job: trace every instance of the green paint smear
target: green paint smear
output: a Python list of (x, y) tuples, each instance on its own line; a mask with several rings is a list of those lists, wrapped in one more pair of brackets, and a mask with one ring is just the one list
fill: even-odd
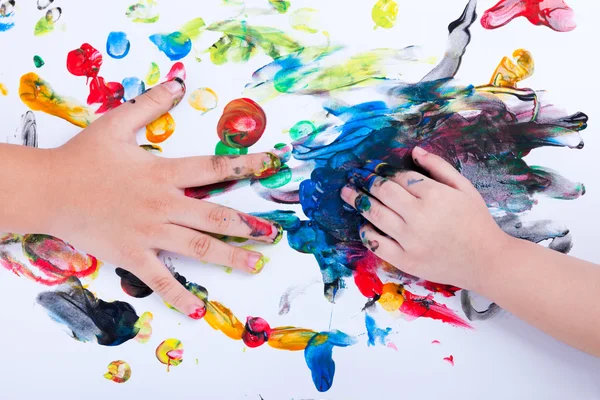
[(301, 49), (301, 45), (282, 31), (270, 27), (250, 26), (244, 21), (225, 21), (212, 24), (205, 29), (216, 32), (223, 32), (223, 36), (208, 49), (212, 62), (217, 65), (221, 65), (229, 62), (242, 63), (248, 61), (261, 48), (265, 54), (274, 59)]
[(286, 0), (269, 0), (270, 5), (277, 11), (282, 14), (286, 13), (289, 9), (291, 6), (291, 2)]
[(45, 63), (43, 59), (40, 56), (36, 55), (35, 55), (33, 59), (34, 64), (36, 68), (41, 68)]
[(203, 29), (206, 25), (202, 18), (196, 18), (183, 25), (179, 32), (184, 35), (191, 39), (195, 39), (203, 33)]
[(301, 121), (295, 124), (290, 130), (290, 136), (292, 140), (296, 141), (313, 133), (317, 130), (315, 125), (312, 122), (304, 120), (306, 121)]
[(244, 155), (248, 154), (248, 148), (234, 148), (230, 147), (219, 141), (216, 146), (215, 149), (215, 155)]
[(288, 166), (284, 165), (279, 172), (272, 176), (264, 179), (259, 180), (262, 186), (271, 189), (276, 189), (284, 186), (291, 182), (292, 178), (292, 171)]
[(43, 16), (37, 23), (34, 30), (34, 34), (35, 36), (39, 36), (47, 34), (53, 31), (55, 25), (51, 15), (49, 19), (48, 16)]
[(357, 200), (356, 205), (356, 209), (360, 212), (362, 212), (369, 211), (371, 207), (371, 203), (369, 199), (366, 195), (359, 195), (359, 197)]
[(156, 84), (159, 81), (160, 77), (160, 71), (159, 67), (156, 63), (152, 62), (150, 70), (145, 80), (148, 86), (152, 86)]
[(160, 16), (153, 9), (157, 4), (156, 0), (143, 0), (138, 3), (130, 6), (126, 12), (126, 16), (136, 23), (154, 23), (158, 21)]

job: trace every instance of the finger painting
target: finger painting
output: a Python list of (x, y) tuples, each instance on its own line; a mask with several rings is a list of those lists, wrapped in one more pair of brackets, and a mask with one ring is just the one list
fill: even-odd
[[(359, 6), (337, 1), (334, 19), (328, 5), (298, 0), (217, 0), (200, 5), (175, 6), (164, 0), (101, 4), (105, 26), (93, 34), (80, 29), (83, 9), (65, 0), (39, 0), (37, 4), (11, 0), (0, 2), (0, 35), (25, 35), (39, 45), (21, 52), (28, 68), (15, 70), (14, 80), (0, 72), (0, 106), (16, 125), (5, 141), (29, 147), (55, 147), (57, 126), (73, 135), (110, 111), (128, 106), (161, 82), (177, 80), (187, 85), (187, 98), (171, 111), (155, 118), (136, 138), (148, 156), (214, 155), (232, 157), (264, 151), (273, 153), (254, 178), (180, 190), (188, 197), (236, 206), (250, 216), (240, 216), (255, 237), (275, 237), (274, 247), (266, 249), (254, 241), (222, 235), (217, 239), (268, 254), (256, 268), (264, 272), (254, 280), (223, 269), (164, 253), (165, 267), (181, 285), (204, 302), (207, 312), (191, 325), (172, 305), (162, 303), (145, 281), (117, 265), (109, 265), (60, 239), (37, 233), (7, 233), (0, 236), (0, 271), (6, 279), (19, 279), (35, 290), (36, 317), (53, 320), (52, 329), (63, 330), (73, 339), (59, 345), (107, 355), (94, 367), (73, 349), (73, 363), (114, 392), (152, 383), (166, 387), (182, 373), (202, 380), (194, 390), (208, 398), (264, 398), (273, 382), (290, 380), (270, 398), (315, 398), (326, 392), (336, 398), (353, 398), (352, 382), (364, 379), (353, 368), (407, 378), (428, 370), (416, 380), (453, 379), (457, 373), (473, 374), (480, 367), (463, 350), (506, 316), (499, 305), (480, 302), (475, 294), (447, 284), (427, 281), (392, 266), (376, 255), (379, 243), (369, 240), (361, 230), (366, 222), (361, 213), (372, 208), (368, 195), (376, 180), (409, 170), (423, 172), (410, 155), (416, 146), (442, 157), (473, 183), (499, 226), (509, 234), (567, 254), (580, 245), (577, 236), (555, 204), (577, 204), (589, 190), (575, 167), (567, 167), (560, 157), (570, 150), (583, 155), (591, 104), (566, 97), (548, 99), (558, 81), (571, 75), (563, 71), (548, 79), (552, 58), (521, 37), (510, 36), (510, 50), (497, 46), (481, 52), (481, 42), (501, 39), (511, 30), (558, 36), (577, 33), (578, 9), (568, 1), (503, 0), (497, 3), (457, 0), (429, 22), (422, 7), (399, 0), (370, 0)], [(401, 390), (370, 376), (373, 399)], [(348, 183), (359, 193), (353, 209), (339, 195)], [(337, 24), (351, 24), (358, 40), (335, 34)], [(421, 42), (436, 43), (441, 53), (431, 57)], [(572, 58), (567, 48), (550, 52), (557, 59)], [(274, 222), (279, 229), (261, 225), (259, 217)], [(502, 347), (502, 337), (488, 345)], [(11, 63), (2, 59), (0, 66), (7, 70)]]

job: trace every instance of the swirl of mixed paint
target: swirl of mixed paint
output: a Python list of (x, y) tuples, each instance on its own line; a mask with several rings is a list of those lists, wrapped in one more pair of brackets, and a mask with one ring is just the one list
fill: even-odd
[(234, 148), (249, 147), (255, 144), (262, 136), (266, 128), (267, 121), (266, 115), (261, 106), (252, 100), (247, 98), (241, 98), (232, 101), (227, 104), (219, 121), (217, 127), (217, 132), (221, 141), (228, 146)]

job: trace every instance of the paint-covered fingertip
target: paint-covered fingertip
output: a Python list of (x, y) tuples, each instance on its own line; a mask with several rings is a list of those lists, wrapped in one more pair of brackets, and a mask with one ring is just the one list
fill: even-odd
[(272, 244), (276, 245), (277, 244), (282, 240), (284, 231), (282, 226), (279, 223), (275, 222), (274, 221), (273, 225), (275, 228), (277, 232), (277, 233), (274, 239), (273, 240)]
[(199, 320), (203, 318), (205, 316), (206, 312), (206, 308), (204, 305), (199, 307), (194, 311), (187, 316), (195, 320)]
[(281, 169), (282, 165), (281, 161), (277, 155), (270, 153), (265, 153), (260, 170), (256, 174), (255, 172), (255, 177), (260, 179), (269, 177), (277, 173)]

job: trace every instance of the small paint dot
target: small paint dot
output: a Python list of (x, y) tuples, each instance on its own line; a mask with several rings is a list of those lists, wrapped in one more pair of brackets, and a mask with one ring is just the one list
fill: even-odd
[(33, 59), (34, 64), (36, 68), (41, 68), (44, 64), (45, 66), (45, 61), (38, 55), (35, 55)]

